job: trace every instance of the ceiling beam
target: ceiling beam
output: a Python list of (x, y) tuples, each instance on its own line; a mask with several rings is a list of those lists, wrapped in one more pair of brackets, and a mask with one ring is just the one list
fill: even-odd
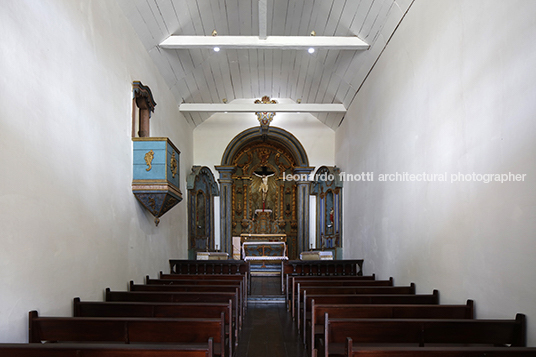
[(266, 40), (267, 38), (267, 15), (268, 17), (267, 10), (267, 0), (259, 0), (258, 4), (259, 8), (259, 39), (262, 40)]
[(215, 47), (222, 49), (283, 49), (306, 50), (312, 47), (316, 49), (351, 50), (366, 50), (370, 47), (367, 43), (355, 36), (344, 37), (316, 36), (267, 36), (265, 40), (255, 36), (191, 36), (171, 35), (159, 45), (165, 49), (212, 49)]
[(291, 104), (257, 104), (251, 103), (237, 104), (227, 103), (229, 104), (211, 103), (183, 103), (179, 105), (179, 111), (184, 112), (230, 112), (234, 113), (255, 112), (273, 112), (302, 113), (322, 113), (326, 112), (331, 113), (346, 113), (346, 109), (343, 104), (322, 104), (304, 104), (306, 103), (298, 104), (299, 103)]

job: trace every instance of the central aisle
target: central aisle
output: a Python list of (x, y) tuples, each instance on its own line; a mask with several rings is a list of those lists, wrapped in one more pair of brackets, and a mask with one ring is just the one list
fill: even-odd
[[(242, 330), (239, 337), (239, 343), (234, 357), (307, 357), (308, 355), (304, 347), (299, 338), (297, 330), (291, 316), (287, 311), (284, 303), (276, 302), (272, 302), (275, 295), (280, 295), (280, 278), (274, 277), (252, 277), (251, 285), (251, 298), (248, 304), (248, 308)], [(269, 302), (263, 302), (262, 298), (266, 298)]]

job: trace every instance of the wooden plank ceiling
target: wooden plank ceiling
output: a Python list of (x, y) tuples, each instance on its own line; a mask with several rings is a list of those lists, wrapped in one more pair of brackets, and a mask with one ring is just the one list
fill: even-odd
[[(177, 99), (177, 103), (214, 103), (231, 102), (236, 99), (269, 97), (290, 99), (302, 103), (342, 103), (347, 109), (355, 95), (409, 6), (413, 0), (118, 0), (118, 2)], [(259, 4), (266, 7), (265, 28), (268, 36), (309, 36), (313, 30), (317, 36), (356, 36), (371, 46), (367, 51), (341, 50), (318, 50), (311, 54), (303, 50), (281, 49), (226, 49), (218, 52), (208, 49), (164, 49), (158, 45), (171, 35), (210, 36), (215, 29), (219, 36), (259, 36)], [(345, 113), (331, 113), (314, 113), (317, 119), (336, 130)], [(211, 116), (211, 112), (184, 112), (185, 116), (196, 127)]]

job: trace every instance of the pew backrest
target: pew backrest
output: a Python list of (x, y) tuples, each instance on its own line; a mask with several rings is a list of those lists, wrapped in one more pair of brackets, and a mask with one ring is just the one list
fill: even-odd
[(230, 298), (233, 303), (233, 309), (236, 313), (239, 325), (239, 328), (242, 324), (243, 310), (239, 305), (239, 299), (238, 292), (182, 292), (140, 291), (111, 291), (108, 287), (105, 291), (105, 301), (157, 302), (179, 303), (190, 302), (205, 302), (226, 303)]
[(225, 323), (228, 327), (230, 332), (229, 355), (232, 355), (232, 348), (238, 337), (238, 322), (233, 323), (233, 307), (232, 300), (229, 300), (227, 304), (223, 303), (180, 303), (136, 302), (96, 302), (82, 301), (77, 296), (73, 303), (73, 317), (129, 317), (162, 318), (217, 318), (224, 312)]
[(146, 276), (146, 284), (151, 285), (173, 285), (182, 284), (187, 285), (191, 284), (202, 285), (232, 285), (239, 281), (240, 287), (242, 292), (244, 301), (247, 299), (247, 295), (249, 291), (248, 284), (248, 276), (244, 274), (242, 275), (189, 275), (167, 274), (160, 272), (159, 279), (152, 279), (148, 276)]
[(122, 344), (72, 343), (51, 343), (45, 344), (31, 343), (25, 344), (21, 343), (13, 344), (4, 343), (0, 344), (0, 355), (5, 356), (31, 357), (128, 357), (211, 357), (214, 355), (212, 339), (208, 339), (207, 343), (196, 345), (148, 345), (138, 344), (134, 345)]
[(476, 319), (332, 319), (325, 313), (324, 340), (325, 356), (329, 356), (330, 344), (346, 344), (348, 336), (355, 343), (376, 343), (381, 344), (395, 343), (414, 344), (419, 347), (430, 343), (439, 344), (486, 344), (491, 346), (500, 345), (510, 345), (516, 347), (526, 347), (526, 317), (522, 314), (517, 314), (515, 319), (490, 320)]
[(54, 342), (117, 342), (129, 344), (134, 343), (202, 343), (210, 338), (220, 346), (218, 354), (225, 357), (225, 348), (224, 313), (218, 319), (184, 318), (104, 318), (82, 317), (39, 317), (37, 311), (30, 311), (29, 316), (29, 343)]
[(364, 356), (371, 357), (485, 357), (503, 357), (520, 356), (529, 357), (536, 356), (536, 348), (532, 347), (357, 347), (353, 346), (353, 340), (348, 337), (345, 354), (346, 357), (360, 357)]
[(333, 277), (314, 277), (290, 276), (290, 283), (287, 277), (287, 283), (286, 296), (287, 302), (290, 310), (290, 301), (296, 301), (297, 288), (298, 284), (304, 285), (325, 286), (394, 286), (394, 281), (392, 277), (387, 280), (382, 280), (368, 279), (372, 276), (355, 276)]
[(365, 295), (415, 295), (415, 285), (413, 282), (408, 286), (360, 286), (356, 287), (350, 286), (330, 286), (326, 287), (320, 286), (306, 286), (302, 287), (300, 282), (298, 285), (296, 300), (296, 310), (299, 318), (298, 321), (298, 330), (301, 330), (301, 322), (306, 319), (307, 311), (306, 298), (307, 294), (322, 295), (331, 295), (329, 294), (338, 295), (348, 294)]
[(316, 304), (312, 298), (311, 303), (311, 316), (310, 321), (307, 317), (303, 325), (304, 329), (304, 343), (308, 335), (311, 351), (315, 348), (316, 335), (323, 333), (325, 314), (328, 313), (331, 318), (382, 318), (387, 319), (404, 318), (435, 319), (474, 319), (474, 300), (467, 300), (466, 305), (443, 305), (435, 304), (429, 305), (407, 304), (386, 304), (382, 305), (368, 304)]
[(414, 282), (407, 286), (339, 286), (311, 285), (308, 283), (303, 283), (297, 282), (297, 291), (295, 297), (295, 301), (291, 301), (293, 308), (296, 304), (295, 308), (298, 315), (300, 312), (300, 305), (305, 294), (325, 295), (332, 294), (336, 294), (340, 295), (345, 294), (366, 294), (370, 295), (375, 294), (415, 294), (416, 288)]

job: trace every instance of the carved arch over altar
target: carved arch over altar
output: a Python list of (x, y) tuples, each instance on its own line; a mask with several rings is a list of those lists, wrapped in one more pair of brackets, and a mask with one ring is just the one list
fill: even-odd
[(257, 127), (242, 131), (229, 144), (223, 154), (221, 165), (216, 167), (220, 174), (220, 229), (222, 251), (232, 253), (232, 237), (237, 237), (243, 234), (284, 234), (287, 239), (289, 258), (296, 259), (299, 253), (307, 249), (309, 238), (309, 205), (310, 183), (307, 179), (295, 181), (284, 179), (288, 175), (297, 175), (308, 176), (314, 168), (310, 167), (306, 151), (296, 137), (284, 129), (272, 127), (262, 131)]

